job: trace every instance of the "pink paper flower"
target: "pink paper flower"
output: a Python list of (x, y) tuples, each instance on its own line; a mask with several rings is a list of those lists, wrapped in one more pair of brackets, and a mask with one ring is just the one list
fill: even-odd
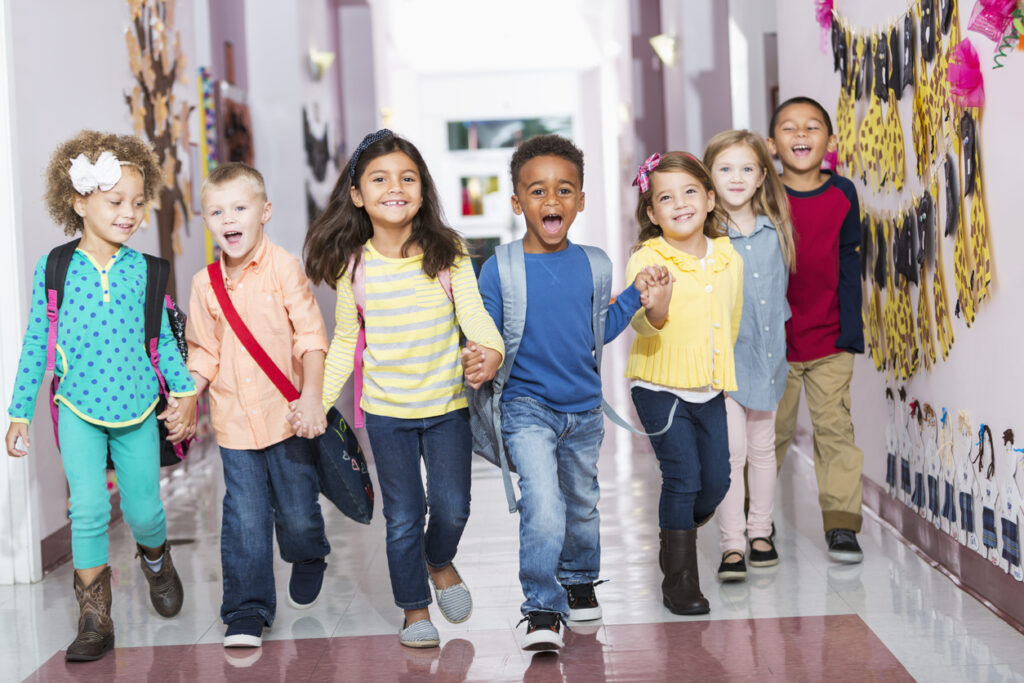
[(994, 42), (999, 43), (1011, 23), (1013, 13), (1017, 5), (1017, 0), (977, 0), (972, 12), (968, 29), (983, 34)]
[(951, 87), (951, 97), (959, 106), (970, 107), (980, 107), (984, 105), (985, 99), (984, 86), (978, 54), (969, 40), (965, 38), (955, 47), (951, 56), (947, 74), (947, 79)]
[(829, 28), (831, 25), (834, 0), (816, 0), (816, 17), (817, 21), (822, 28)]

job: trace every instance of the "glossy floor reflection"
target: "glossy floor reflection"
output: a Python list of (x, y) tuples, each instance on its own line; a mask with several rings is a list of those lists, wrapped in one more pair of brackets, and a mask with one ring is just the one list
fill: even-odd
[(597, 589), (606, 616), (601, 624), (575, 625), (560, 656), (520, 651), (517, 519), (506, 512), (499, 471), (480, 460), (474, 468), (473, 510), (456, 563), (475, 598), (474, 616), (463, 625), (446, 624), (433, 607), (442, 639), (442, 648), (417, 652), (397, 645), (401, 613), (393, 604), (387, 575), (382, 518), (366, 528), (346, 520), (335, 509), (325, 510), (332, 547), (323, 598), (311, 610), (295, 611), (283, 600), (289, 568), (278, 559), (276, 567), (280, 601), (277, 618), (260, 651), (223, 651), (220, 620), (219, 508), (222, 485), (216, 456), (168, 489), (165, 496), (175, 560), (186, 586), (186, 605), (178, 617), (166, 621), (153, 612), (126, 528), (118, 524), (111, 533), (117, 651), (96, 663), (65, 665), (62, 651), (74, 636), (75, 618), (70, 565), (59, 568), (40, 584), (0, 588), (1, 680), (262, 681), (290, 680), (465, 681), (851, 680), (995, 681), (1024, 680), (1023, 637), (929, 566), (874, 521), (867, 520), (861, 537), (866, 559), (862, 565), (840, 566), (827, 559), (810, 465), (790, 456), (780, 481), (775, 518), (781, 563), (772, 569), (751, 569), (747, 583), (722, 585), (713, 580), (719, 557), (716, 524), (703, 527), (700, 539), (702, 582), (713, 611), (704, 618), (675, 617), (661, 606), (656, 511), (660, 479), (647, 442), (610, 429), (601, 461), (603, 578), (611, 580)]

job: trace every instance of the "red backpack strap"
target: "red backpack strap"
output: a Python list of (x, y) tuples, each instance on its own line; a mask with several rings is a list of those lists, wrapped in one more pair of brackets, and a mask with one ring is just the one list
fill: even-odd
[(211, 285), (226, 319), (237, 337), (259, 366), (289, 402), (300, 399), (300, 393), (285, 375), (277, 366), (258, 342), (242, 320), (230, 299), (224, 284), (223, 277), (219, 261), (215, 261), (207, 266), (211, 281)]

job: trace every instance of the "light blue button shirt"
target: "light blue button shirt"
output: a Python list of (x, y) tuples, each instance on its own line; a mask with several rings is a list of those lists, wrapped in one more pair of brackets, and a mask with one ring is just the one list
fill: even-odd
[(728, 394), (747, 409), (758, 410), (775, 410), (784, 392), (788, 370), (786, 358), (785, 323), (791, 316), (786, 296), (789, 274), (784, 262), (775, 227), (766, 216), (760, 215), (751, 234), (747, 237), (730, 225), (728, 232), (733, 247), (742, 257), (744, 270), (742, 319), (734, 352), (738, 390)]

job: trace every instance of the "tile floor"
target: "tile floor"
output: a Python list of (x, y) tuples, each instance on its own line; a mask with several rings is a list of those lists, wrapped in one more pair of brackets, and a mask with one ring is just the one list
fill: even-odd
[(721, 585), (713, 579), (718, 560), (718, 531), (714, 521), (700, 531), (701, 571), (712, 614), (695, 618), (675, 617), (661, 606), (657, 560), (658, 469), (646, 441), (610, 429), (601, 461), (603, 578), (611, 580), (597, 589), (605, 613), (603, 623), (580, 625), (566, 634), (566, 646), (560, 655), (527, 653), (520, 650), (517, 519), (507, 513), (499, 471), (480, 460), (474, 466), (473, 510), (456, 564), (473, 593), (476, 607), (469, 622), (450, 626), (437, 615), (443, 647), (422, 652), (400, 647), (396, 634), (402, 618), (391, 599), (379, 507), (372, 526), (360, 526), (325, 508), (332, 546), (323, 597), (311, 610), (295, 611), (283, 600), (289, 568), (278, 559), (276, 567), (280, 600), (276, 621), (259, 651), (224, 651), (220, 620), (219, 506), (223, 486), (216, 455), (168, 488), (165, 496), (175, 560), (186, 586), (186, 606), (175, 619), (162, 619), (151, 609), (126, 527), (117, 524), (111, 532), (117, 650), (97, 663), (67, 665), (61, 652), (73, 638), (75, 622), (70, 564), (60, 567), (38, 585), (0, 586), (0, 680), (74, 681), (474, 681), (849, 680), (992, 681), (1024, 680), (1023, 636), (959, 589), (869, 518), (860, 537), (866, 559), (862, 565), (837, 565), (827, 559), (810, 464), (791, 456), (780, 480), (775, 518), (781, 563), (772, 569), (751, 569), (747, 583)]

